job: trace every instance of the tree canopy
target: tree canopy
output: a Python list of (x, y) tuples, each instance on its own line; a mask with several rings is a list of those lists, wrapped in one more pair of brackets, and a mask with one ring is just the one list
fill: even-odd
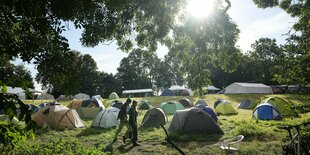
[(285, 55), (283, 67), (278, 67), (278, 74), (275, 75), (277, 80), (281, 83), (290, 84), (298, 84), (302, 86), (310, 86), (310, 55), (309, 51), (310, 39), (310, 26), (309, 22), (310, 12), (310, 5), (308, 0), (299, 0), (295, 1), (291, 0), (281, 0), (283, 1), (275, 0), (253, 0), (256, 5), (261, 8), (274, 7), (278, 6), (289, 14), (293, 17), (297, 17), (298, 21), (294, 24), (292, 28), (288, 34), (289, 36), (286, 44), (283, 48)]

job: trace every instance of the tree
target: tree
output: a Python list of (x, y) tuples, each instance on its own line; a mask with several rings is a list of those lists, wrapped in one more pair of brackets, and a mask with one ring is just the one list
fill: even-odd
[(7, 85), (15, 87), (30, 88), (34, 88), (34, 85), (32, 77), (30, 71), (26, 69), (24, 65), (22, 64), (15, 66), (17, 65), (12, 64), (7, 60), (1, 59), (0, 57), (0, 80)]
[[(43, 84), (41, 85), (44, 87), (51, 88), (59, 91), (67, 95), (73, 95), (79, 92), (80, 91), (82, 78), (80, 73), (81, 63), (80, 59), (80, 55), (78, 52), (72, 51), (67, 52), (59, 51), (55, 51), (55, 53), (51, 55), (47, 54), (45, 59), (43, 62), (39, 63), (37, 67), (38, 73), (36, 76), (36, 81)], [(52, 94), (55, 95), (57, 94)]]
[(253, 0), (256, 5), (261, 8), (274, 7), (278, 6), (289, 14), (293, 17), (297, 17), (299, 21), (294, 24), (292, 29), (288, 34), (288, 40), (287, 44), (282, 47), (285, 52), (284, 65), (283, 67), (278, 67), (278, 72), (275, 76), (275, 79), (279, 82), (283, 84), (298, 84), (302, 86), (310, 86), (310, 57), (309, 48), (310, 42), (309, 38), (310, 30), (309, 20), (310, 12), (309, 1), (305, 0), (300, 0), (296, 1), (290, 0), (282, 0), (284, 1), (275, 0), (271, 1), (267, 0)]
[(164, 61), (164, 63), (166, 66), (168, 70), (167, 71), (167, 75), (169, 72), (169, 77), (168, 75), (167, 80), (169, 80), (170, 85), (165, 85), (168, 86), (164, 88), (166, 88), (170, 87), (172, 85), (184, 85), (186, 81), (185, 79), (185, 75), (184, 66), (182, 63), (182, 60), (178, 57), (178, 53), (176, 52), (171, 51), (165, 56)]
[(81, 55), (80, 58), (80, 65), (79, 70), (81, 78), (81, 85), (80, 92), (83, 92), (91, 96), (96, 95), (95, 88), (96, 86), (94, 81), (96, 80), (97, 69), (97, 65), (94, 59), (88, 54), (84, 55)]
[(153, 71), (155, 67), (156, 60), (158, 59), (154, 52), (147, 51), (140, 49), (133, 49), (127, 57), (122, 59), (119, 68), (117, 69), (118, 71), (117, 75), (121, 82), (124, 90), (131, 89), (137, 89), (152, 88), (152, 80), (154, 76), (152, 73), (154, 73)]
[(283, 66), (281, 56), (282, 58), (282, 52), (281, 50), (276, 43), (275, 39), (264, 38), (260, 38), (260, 39), (256, 41), (251, 46), (253, 51), (249, 51), (250, 58), (252, 61), (252, 66), (255, 66), (254, 74), (253, 77), (256, 77), (253, 80), (267, 84), (276, 84), (273, 80), (274, 72), (274, 68), (278, 66)]
[(115, 76), (113, 74), (109, 74), (102, 72), (97, 72), (97, 74), (95, 82), (95, 86), (96, 94), (100, 94), (102, 97), (106, 98), (110, 97), (108, 96), (113, 92), (117, 92), (115, 93), (120, 94), (122, 93), (122, 89), (120, 80)]
[(199, 90), (199, 94), (202, 95), (202, 87), (208, 86), (210, 83), (210, 70), (209, 66), (212, 65), (215, 67), (219, 67), (226, 71), (234, 71), (238, 65), (241, 52), (235, 46), (238, 37), (239, 31), (236, 26), (231, 20), (227, 14), (219, 7), (217, 11), (214, 15), (203, 21), (195, 21), (195, 19), (186, 19), (183, 25), (180, 26), (175, 32), (172, 40), (168, 44), (170, 51), (168, 52), (178, 52), (178, 55), (181, 60), (184, 67), (187, 72), (187, 79), (189, 87), (194, 90)]

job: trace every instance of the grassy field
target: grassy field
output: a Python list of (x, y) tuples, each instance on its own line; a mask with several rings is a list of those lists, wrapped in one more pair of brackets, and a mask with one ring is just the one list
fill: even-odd
[[(289, 118), (279, 121), (259, 121), (251, 118), (253, 110), (248, 110), (238, 109), (238, 114), (229, 116), (219, 116), (219, 125), (225, 134), (220, 136), (216, 135), (190, 134), (191, 135), (179, 134), (172, 134), (171, 137), (174, 143), (182, 149), (187, 154), (221, 154), (219, 147), (215, 144), (219, 141), (230, 138), (240, 134), (246, 135), (241, 144), (241, 154), (282, 154), (281, 146), (288, 137), (288, 133), (276, 127), (283, 124), (297, 124), (310, 120), (309, 106), (310, 104), (310, 95), (268, 95), (271, 96), (279, 96), (294, 104), (298, 110), (300, 117), (294, 118)], [(46, 128), (38, 130), (36, 134), (35, 140), (31, 140), (21, 141), (18, 146), (12, 154), (132, 154), (136, 155), (143, 154), (178, 154), (178, 152), (165, 141), (165, 136), (164, 131), (160, 128), (138, 128), (139, 143), (142, 145), (138, 147), (132, 147), (130, 142), (123, 144), (120, 135), (117, 142), (112, 143), (112, 141), (116, 128), (105, 129), (101, 128), (90, 128), (91, 120), (84, 120), (86, 127), (73, 130), (69, 130), (57, 131), (52, 129)], [(218, 94), (214, 95), (207, 95), (203, 98), (213, 109), (213, 103), (219, 98), (231, 101), (235, 108), (240, 102), (245, 99), (249, 99), (254, 104), (266, 96), (264, 95), (229, 95)], [(146, 98), (133, 98), (139, 101), (146, 99), (155, 107), (159, 107), (160, 103), (164, 101), (175, 100), (179, 100), (183, 97), (148, 97)], [(141, 124), (142, 119), (146, 111), (139, 110), (138, 125)], [(26, 101), (28, 103), (39, 105), (42, 101)], [(193, 104), (200, 98), (194, 97), (189, 97)], [(168, 115), (168, 124), (164, 127), (168, 128), (170, 122), (173, 116)], [(309, 128), (302, 131), (303, 134), (310, 134)], [(61, 101), (61, 105), (68, 105), (70, 101)], [(109, 105), (110, 100), (103, 100), (106, 107)], [(120, 99), (123, 101), (126, 99)]]

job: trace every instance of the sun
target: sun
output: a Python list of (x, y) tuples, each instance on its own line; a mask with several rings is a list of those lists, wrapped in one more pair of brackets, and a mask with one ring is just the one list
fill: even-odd
[(197, 18), (205, 18), (209, 16), (213, 11), (214, 7), (214, 0), (188, 0), (187, 3), (188, 1), (187, 5), (186, 10), (189, 15), (194, 17)]

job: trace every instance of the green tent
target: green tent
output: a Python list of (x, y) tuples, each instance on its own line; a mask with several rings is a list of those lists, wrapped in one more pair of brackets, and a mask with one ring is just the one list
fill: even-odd
[(225, 102), (221, 102), (223, 103), (218, 104), (215, 109), (215, 111), (217, 114), (228, 115), (232, 114), (236, 114), (238, 113), (234, 107), (229, 103)]
[(282, 117), (293, 117), (298, 115), (295, 110), (293, 105), (290, 103), (279, 97), (269, 97), (267, 98), (262, 100), (261, 103), (268, 103), (273, 105), (280, 113)]
[(144, 100), (138, 105), (138, 109), (140, 109), (147, 110), (152, 108), (152, 106), (148, 100)]
[(109, 100), (112, 100), (119, 99), (119, 97), (116, 92), (112, 92), (109, 96)]
[(161, 108), (165, 113), (166, 114), (173, 114), (177, 111), (175, 110), (182, 110), (186, 108), (179, 102), (177, 101), (170, 101), (168, 102), (162, 102), (160, 106)]
[(144, 116), (141, 124), (141, 127), (159, 127), (160, 123), (162, 125), (165, 125), (167, 122), (167, 118), (165, 114), (162, 109), (158, 108), (153, 108), (149, 110), (148, 110)]

